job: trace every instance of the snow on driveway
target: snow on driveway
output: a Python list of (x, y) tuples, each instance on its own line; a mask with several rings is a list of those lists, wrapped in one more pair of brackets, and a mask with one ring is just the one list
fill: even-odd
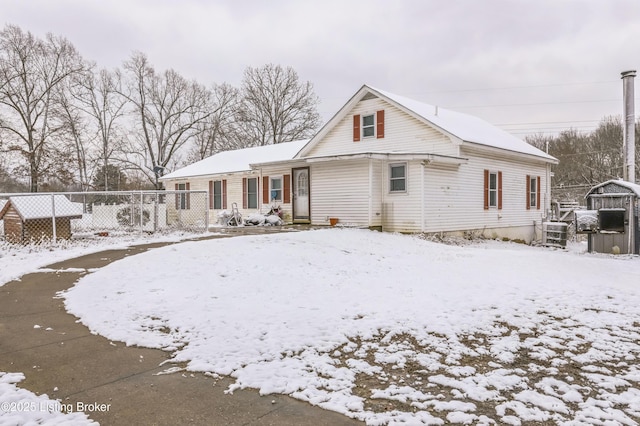
[(180, 243), (123, 259), (82, 278), (77, 285), (63, 294), (67, 308), (92, 330), (112, 340), (172, 351), (174, 360), (190, 370), (229, 375), (236, 379), (229, 391), (247, 387), (258, 388), (262, 394), (283, 393), (373, 424), (402, 422), (433, 424), (518, 424), (528, 422), (555, 424), (637, 424), (640, 420), (640, 262), (637, 256), (613, 257), (494, 242), (457, 247), (428, 242), (415, 237), (349, 229), (325, 230)]

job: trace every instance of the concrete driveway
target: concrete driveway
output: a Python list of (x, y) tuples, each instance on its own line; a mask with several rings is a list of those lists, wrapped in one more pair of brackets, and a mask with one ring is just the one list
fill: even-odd
[(103, 251), (47, 266), (56, 271), (29, 274), (0, 288), (0, 372), (23, 372), (27, 378), (18, 385), (37, 394), (46, 394), (64, 404), (84, 404), (90, 418), (104, 425), (173, 425), (182, 424), (205, 425), (353, 425), (362, 424), (337, 413), (324, 410), (282, 395), (261, 396), (255, 390), (240, 390), (231, 395), (223, 393), (231, 381), (227, 378), (215, 379), (205, 375), (181, 372), (170, 374), (156, 375), (169, 367), (161, 364), (169, 358), (169, 354), (160, 350), (132, 347), (94, 335), (72, 315), (66, 313), (62, 300), (55, 298), (57, 292), (69, 288), (90, 269), (103, 267), (109, 263), (166, 244), (149, 244), (122, 250)]

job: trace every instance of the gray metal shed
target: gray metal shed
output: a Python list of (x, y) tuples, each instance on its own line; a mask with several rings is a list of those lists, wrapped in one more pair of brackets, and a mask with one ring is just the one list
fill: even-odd
[[(639, 209), (640, 185), (622, 180), (611, 180), (595, 186), (586, 194), (588, 214), (583, 217), (594, 219), (598, 225), (589, 227), (588, 246), (589, 252), (629, 254), (640, 254), (640, 218)], [(578, 220), (577, 225), (579, 231), (581, 225)]]

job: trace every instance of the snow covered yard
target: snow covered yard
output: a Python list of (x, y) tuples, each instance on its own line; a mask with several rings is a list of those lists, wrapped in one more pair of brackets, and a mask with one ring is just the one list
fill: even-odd
[[(59, 240), (56, 244), (14, 245), (0, 240), (0, 292), (3, 285), (28, 273), (35, 272), (44, 266), (60, 261), (108, 249), (122, 249), (132, 245), (156, 242), (172, 242), (201, 237), (203, 234), (195, 233), (174, 232), (164, 234), (160, 233), (153, 235), (127, 234), (106, 238), (89, 238), (70, 240)], [(49, 399), (48, 395), (37, 395), (18, 386), (25, 376), (22, 372), (0, 372), (0, 426), (31, 424), (62, 425), (96, 425), (84, 413), (75, 411), (62, 401)]]
[(640, 259), (630, 256), (595, 255), (498, 242), (478, 243), (461, 247), (432, 243), (415, 237), (348, 229), (251, 236), (177, 244), (123, 259), (82, 278), (76, 286), (63, 294), (67, 308), (91, 329), (113, 340), (171, 351), (177, 367), (232, 376), (236, 381), (228, 391), (246, 387), (258, 388), (263, 393), (283, 393), (373, 424), (415, 423), (436, 424), (638, 424), (640, 420)]

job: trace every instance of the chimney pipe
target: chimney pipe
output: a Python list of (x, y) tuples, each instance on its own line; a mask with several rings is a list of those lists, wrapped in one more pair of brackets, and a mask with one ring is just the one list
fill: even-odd
[(623, 179), (629, 182), (635, 183), (635, 121), (634, 98), (634, 79), (636, 75), (636, 70), (621, 72), (623, 83), (623, 97), (624, 107), (623, 111), (624, 117), (623, 132), (624, 162)]

